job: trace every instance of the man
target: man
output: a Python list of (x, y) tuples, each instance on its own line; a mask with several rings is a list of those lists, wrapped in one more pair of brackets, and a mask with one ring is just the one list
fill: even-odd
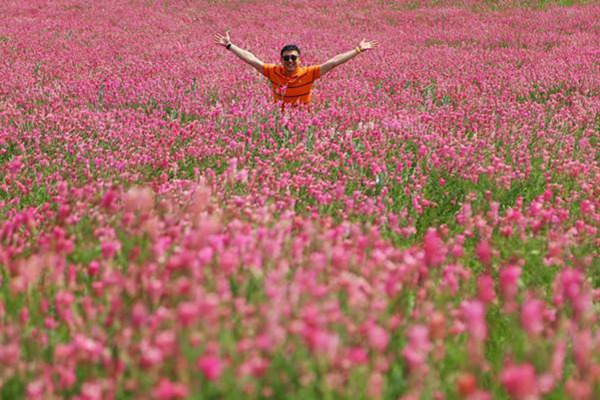
[(348, 61), (363, 52), (377, 47), (379, 42), (362, 40), (357, 47), (347, 52), (339, 54), (322, 64), (305, 67), (301, 66), (300, 49), (295, 45), (287, 45), (283, 47), (280, 54), (281, 58), (281, 65), (264, 63), (252, 53), (233, 44), (230, 39), (229, 32), (224, 35), (216, 34), (213, 39), (215, 44), (223, 46), (264, 75), (271, 81), (274, 101), (282, 101), (287, 104), (309, 104), (311, 100), (311, 92), (314, 81), (323, 76), (334, 68)]

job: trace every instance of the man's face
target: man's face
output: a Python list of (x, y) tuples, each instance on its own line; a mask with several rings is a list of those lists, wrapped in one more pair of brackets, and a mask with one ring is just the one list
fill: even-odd
[(291, 72), (295, 71), (300, 62), (300, 54), (295, 50), (291, 50), (289, 51), (285, 51), (281, 56), (281, 60), (282, 64), (286, 70), (286, 71)]

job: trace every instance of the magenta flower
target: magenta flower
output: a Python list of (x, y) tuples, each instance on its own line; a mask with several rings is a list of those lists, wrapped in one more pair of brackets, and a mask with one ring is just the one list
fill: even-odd
[(545, 307), (543, 302), (534, 298), (530, 298), (525, 300), (522, 306), (521, 317), (521, 323), (524, 328), (529, 334), (534, 335), (540, 334), (544, 328), (544, 323), (543, 323), (545, 311)]
[(502, 371), (500, 379), (505, 389), (511, 398), (517, 400), (528, 400), (538, 398), (536, 375), (534, 367), (530, 364), (522, 364), (518, 365), (508, 365)]
[(348, 350), (348, 354), (347, 356), (349, 361), (354, 365), (359, 365), (366, 364), (368, 361), (368, 355), (366, 351), (362, 348), (358, 347), (353, 347)]
[(153, 397), (159, 400), (174, 400), (187, 398), (189, 392), (187, 387), (184, 384), (170, 381), (166, 378), (161, 378), (160, 382), (153, 392)]
[(106, 192), (103, 196), (101, 200), (101, 205), (103, 208), (110, 209), (114, 202), (117, 198), (117, 195), (115, 191), (111, 189)]
[(224, 366), (222, 360), (216, 356), (207, 354), (201, 357), (197, 361), (197, 367), (202, 373), (208, 381), (213, 381), (219, 379), (224, 370)]
[(521, 268), (515, 265), (509, 265), (509, 266), (502, 268), (499, 273), (499, 283), (501, 292), (505, 303), (505, 307), (507, 311), (513, 311), (515, 306), (514, 305), (515, 296), (517, 295), (518, 291), (518, 281), (521, 274)]
[(444, 244), (440, 237), (435, 229), (430, 228), (425, 235), (424, 240), (423, 246), (425, 254), (425, 261), (428, 267), (438, 266), (438, 265), (442, 264), (446, 257), (446, 249)]
[(415, 325), (410, 328), (407, 333), (408, 342), (402, 352), (402, 356), (407, 363), (412, 373), (427, 372), (427, 363), (428, 355), (432, 347), (429, 338), (429, 333), (427, 327), (422, 325)]
[(496, 297), (494, 286), (494, 281), (492, 277), (488, 274), (484, 274), (479, 276), (477, 280), (478, 296), (479, 300), (486, 304), (492, 302)]
[(114, 257), (119, 250), (120, 250), (121, 246), (120, 242), (116, 241), (105, 241), (101, 243), (101, 251), (103, 258), (108, 259)]
[(377, 325), (373, 324), (369, 324), (367, 328), (367, 336), (370, 344), (372, 348), (378, 351), (384, 351), (389, 343), (389, 336), (387, 332), (381, 327)]
[(151, 210), (154, 205), (154, 193), (150, 188), (146, 187), (141, 188), (139, 187), (132, 187), (125, 195), (123, 200), (124, 204), (124, 209), (127, 211), (138, 211), (143, 213)]
[(491, 263), (492, 257), (492, 249), (488, 241), (486, 240), (481, 240), (477, 245), (475, 251), (475, 253), (479, 259), (481, 263), (485, 265), (489, 265)]
[(485, 308), (484, 303), (476, 300), (466, 301), (461, 303), (461, 308), (462, 316), (466, 329), (469, 334), (475, 341), (480, 342), (484, 341), (488, 334), (487, 324), (485, 318)]

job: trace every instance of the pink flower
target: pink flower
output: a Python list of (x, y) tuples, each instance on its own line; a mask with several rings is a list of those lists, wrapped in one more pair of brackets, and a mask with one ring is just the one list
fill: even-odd
[(584, 288), (583, 283), (585, 278), (583, 273), (579, 270), (571, 268), (565, 268), (557, 277), (555, 283), (555, 303), (562, 304), (563, 300), (565, 297), (570, 303), (577, 317), (578, 318), (582, 317), (591, 306), (592, 300), (590, 292)]
[(223, 371), (224, 366), (221, 360), (217, 357), (213, 355), (204, 355), (197, 360), (197, 366), (203, 374), (209, 381), (213, 381), (219, 379)]
[(124, 207), (126, 211), (138, 211), (143, 213), (148, 212), (153, 208), (154, 204), (154, 193), (151, 188), (145, 187), (141, 188), (139, 187), (133, 187), (124, 195)]
[(542, 332), (543, 328), (544, 328), (543, 319), (545, 311), (544, 303), (539, 300), (534, 298), (530, 298), (525, 300), (522, 307), (521, 316), (521, 323), (527, 332), (532, 335), (536, 335)]
[(108, 259), (114, 257), (116, 253), (120, 250), (121, 246), (120, 242), (116, 240), (112, 241), (105, 241), (101, 243), (101, 250), (102, 256), (106, 259)]
[(445, 259), (446, 255), (446, 249), (443, 242), (434, 228), (430, 228), (425, 235), (423, 248), (425, 253), (425, 261), (428, 267), (433, 267), (442, 264)]
[(492, 277), (487, 274), (483, 274), (478, 277), (477, 281), (478, 295), (478, 299), (487, 304), (493, 301), (496, 297), (494, 286), (494, 281)]
[(466, 400), (493, 400), (492, 396), (489, 392), (482, 390), (476, 390), (476, 391), (467, 397), (466, 396)]
[(195, 214), (199, 214), (205, 211), (210, 204), (210, 200), (211, 192), (210, 188), (200, 184), (194, 189), (190, 206), (190, 211)]
[(111, 189), (106, 192), (102, 198), (101, 202), (101, 206), (104, 208), (110, 208), (117, 197), (115, 191)]
[(3, 365), (16, 365), (21, 357), (21, 351), (20, 347), (18, 343), (9, 343), (5, 345), (0, 344), (0, 363)]
[(491, 263), (492, 257), (492, 249), (488, 241), (486, 240), (481, 240), (476, 247), (475, 252), (481, 263), (485, 265), (489, 265)]
[(374, 324), (370, 324), (367, 329), (367, 334), (369, 342), (372, 348), (378, 351), (383, 351), (387, 346), (389, 342), (389, 336), (387, 332), (383, 328), (379, 326)]
[(348, 350), (348, 356), (347, 356), (351, 363), (355, 365), (359, 365), (368, 363), (368, 355), (366, 351), (362, 348), (360, 347), (353, 347)]
[(73, 368), (64, 367), (59, 365), (56, 369), (56, 372), (58, 376), (58, 384), (59, 388), (63, 389), (68, 389), (73, 387), (77, 381), (77, 377)]
[[(588, 329), (575, 333), (573, 340), (573, 354), (576, 364), (578, 368), (582, 373), (586, 372), (593, 361), (594, 346), (594, 340), (592, 336), (592, 332)], [(598, 350), (598, 347), (595, 348)]]
[(522, 364), (520, 365), (509, 365), (502, 371), (500, 379), (502, 384), (512, 399), (519, 400), (527, 400), (537, 398), (537, 389), (536, 374), (534, 368), (531, 364)]
[(177, 318), (181, 325), (186, 327), (192, 325), (196, 320), (198, 316), (198, 306), (191, 302), (186, 302), (179, 305), (177, 309)]
[(486, 339), (487, 335), (487, 326), (485, 318), (485, 307), (483, 303), (474, 299), (473, 301), (463, 301), (460, 308), (465, 325), (467, 331), (474, 340), (480, 342)]
[(563, 371), (564, 363), (566, 352), (566, 344), (564, 340), (559, 340), (554, 351), (551, 362), (550, 367), (550, 372), (555, 379), (560, 379), (562, 375)]
[(462, 397), (467, 398), (471, 395), (476, 392), (477, 388), (477, 381), (476, 376), (470, 373), (463, 373), (458, 376), (456, 383), (457, 391)]
[(159, 348), (151, 346), (146, 345), (141, 347), (141, 357), (140, 364), (142, 368), (150, 368), (159, 365), (164, 360), (163, 353)]
[(367, 386), (369, 398), (377, 399), (382, 397), (384, 385), (385, 383), (385, 379), (383, 375), (379, 372), (374, 372), (370, 375)]
[(521, 268), (515, 265), (510, 265), (500, 270), (499, 275), (499, 282), (501, 291), (504, 298), (505, 302), (512, 302), (514, 298), (518, 292), (518, 285), (517, 287), (518, 280), (521, 274)]
[(594, 389), (592, 387), (591, 383), (587, 381), (582, 379), (577, 379), (572, 377), (567, 380), (565, 387), (565, 391), (567, 395), (567, 398), (574, 400), (592, 400), (595, 398), (593, 394)]
[(407, 333), (408, 342), (402, 352), (402, 355), (410, 368), (411, 372), (415, 373), (418, 371), (426, 372), (427, 368), (426, 366), (428, 355), (432, 347), (429, 338), (429, 332), (427, 327), (422, 325), (417, 325), (410, 327)]
[(37, 380), (30, 382), (27, 386), (26, 392), (27, 394), (27, 398), (30, 399), (42, 399), (45, 391), (45, 383), (43, 379), (37, 379)]
[(260, 377), (265, 373), (269, 366), (269, 362), (263, 358), (259, 356), (253, 356), (242, 364), (238, 369), (238, 374), (243, 377), (246, 376)]
[(100, 268), (100, 265), (98, 261), (94, 260), (93, 262), (92, 260), (88, 266), (88, 272), (90, 276), (96, 276)]
[(90, 382), (85, 382), (82, 387), (81, 391), (80, 400), (99, 400), (103, 399), (103, 388), (101, 382), (92, 381)]
[(323, 329), (308, 327), (308, 326), (304, 328), (302, 335), (308, 346), (313, 352), (324, 354), (333, 357), (339, 345), (339, 338), (337, 334), (333, 334)]
[(184, 384), (180, 383), (173, 382), (165, 378), (161, 378), (160, 382), (153, 392), (153, 396), (158, 400), (170, 400), (183, 399), (188, 397), (188, 389)]

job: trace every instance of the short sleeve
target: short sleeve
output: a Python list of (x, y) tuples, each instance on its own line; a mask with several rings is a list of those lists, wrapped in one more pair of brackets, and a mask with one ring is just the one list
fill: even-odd
[(312, 82), (320, 78), (320, 65), (313, 65), (308, 67), (308, 73), (310, 74)]
[(272, 80), (274, 72), (274, 70), (276, 66), (275, 64), (270, 64), (264, 63), (262, 72), (264, 76), (265, 76), (271, 80)]

